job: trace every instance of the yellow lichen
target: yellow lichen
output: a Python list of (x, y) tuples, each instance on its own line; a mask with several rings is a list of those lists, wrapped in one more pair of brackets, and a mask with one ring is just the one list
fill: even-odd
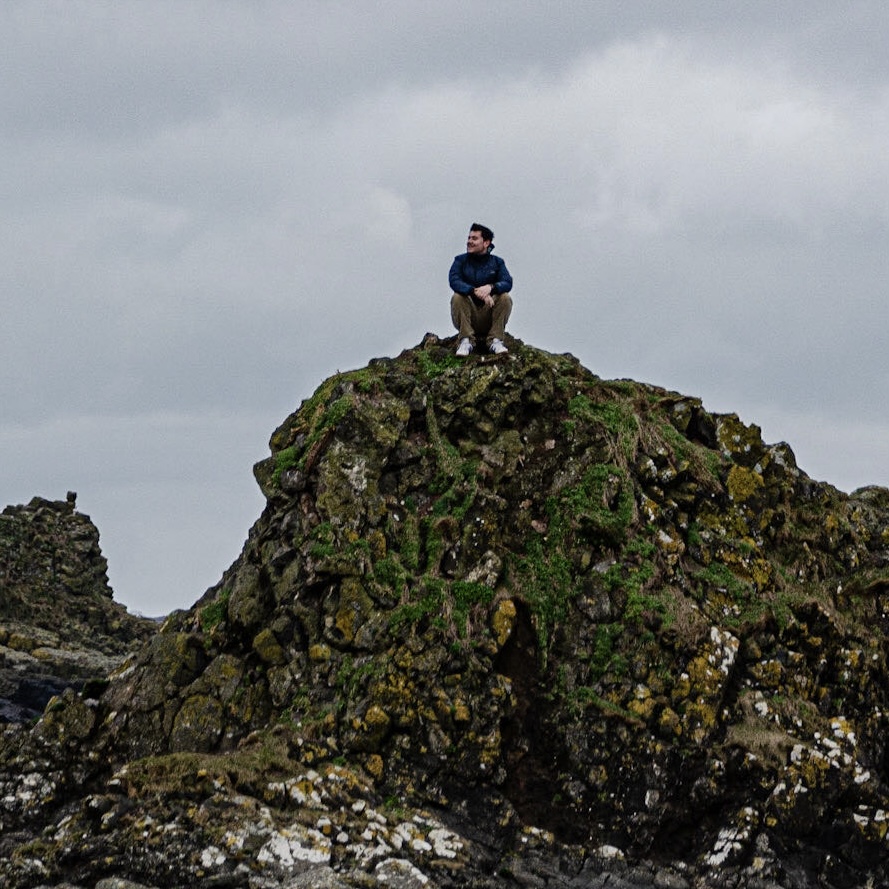
[(734, 465), (728, 474), (727, 489), (732, 500), (738, 503), (744, 503), (758, 493), (765, 486), (762, 476), (753, 470), (742, 466)]
[(676, 712), (671, 707), (665, 707), (661, 713), (658, 722), (661, 731), (668, 735), (671, 734), (677, 737), (681, 736), (682, 732), (682, 726), (680, 718)]
[(629, 712), (647, 721), (652, 715), (656, 706), (655, 698), (649, 697), (641, 699), (633, 699), (627, 703), (626, 708)]
[(384, 770), (384, 760), (380, 755), (375, 753), (367, 757), (364, 764), (367, 771), (374, 779), (378, 780), (382, 777)]
[(280, 665), (286, 663), (286, 657), (284, 652), (271, 629), (266, 628), (259, 632), (253, 640), (252, 647), (262, 661), (267, 664), (274, 665)]
[(328, 645), (321, 643), (317, 643), (310, 646), (308, 654), (310, 659), (315, 662), (329, 661), (331, 657), (331, 650)]
[(515, 603), (510, 599), (506, 599), (499, 602), (496, 607), (492, 616), (492, 627), (496, 643), (499, 649), (504, 645), (511, 635), (514, 627), (517, 613)]

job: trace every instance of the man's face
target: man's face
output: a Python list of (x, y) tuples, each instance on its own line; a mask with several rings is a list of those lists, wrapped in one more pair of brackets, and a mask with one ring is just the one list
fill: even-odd
[(471, 254), (482, 254), (486, 252), (491, 242), (483, 239), (481, 232), (473, 230), (469, 232), (467, 242), (467, 252)]

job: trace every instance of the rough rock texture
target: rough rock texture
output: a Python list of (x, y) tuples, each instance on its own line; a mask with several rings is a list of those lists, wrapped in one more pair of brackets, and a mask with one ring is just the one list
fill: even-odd
[(48, 700), (68, 687), (81, 687), (87, 679), (106, 676), (132, 651), (157, 631), (155, 622), (129, 614), (122, 605), (113, 601), (107, 575), (107, 564), (99, 545), (99, 532), (89, 518), (75, 510), (76, 495), (70, 492), (65, 502), (35, 498), (27, 505), (6, 507), (0, 515), (0, 722), (19, 722), (38, 717)]
[(869, 487), (848, 496), (803, 474), (787, 444), (768, 445), (736, 416), (709, 414), (698, 399), (640, 383), (599, 380), (570, 356), (554, 356), (512, 341), (509, 355), (454, 359), (451, 344), (429, 335), (418, 348), (329, 379), (271, 436), (271, 456), (254, 470), (268, 502), (237, 560), (191, 610), (174, 614), (99, 696), (62, 694), (31, 731), (9, 731), (0, 750), (0, 876), (9, 887), (141, 885), (214, 887), (659, 887), (665, 889), (864, 887), (889, 885), (889, 787), (887, 783), (889, 490)]

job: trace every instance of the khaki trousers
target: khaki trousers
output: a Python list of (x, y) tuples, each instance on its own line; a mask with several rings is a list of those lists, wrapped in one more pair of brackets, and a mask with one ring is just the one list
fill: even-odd
[(490, 308), (483, 304), (478, 306), (471, 296), (453, 293), (451, 300), (451, 315), (454, 326), (458, 331), (459, 338), (485, 338), (488, 345), (495, 339), (503, 339), (505, 335), (505, 327), (512, 310), (512, 301), (510, 293), (494, 294), (494, 306)]

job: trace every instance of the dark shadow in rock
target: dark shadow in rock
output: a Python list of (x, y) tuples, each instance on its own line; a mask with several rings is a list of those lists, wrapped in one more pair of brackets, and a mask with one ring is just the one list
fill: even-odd
[(548, 725), (549, 707), (545, 698), (546, 688), (540, 669), (540, 660), (536, 635), (529, 610), (522, 602), (516, 602), (517, 614), (513, 633), (497, 657), (494, 669), (511, 680), (515, 706), (511, 714), (501, 724), (502, 748), (507, 774), (502, 791), (515, 808), (524, 823), (551, 831), (559, 840), (569, 844), (587, 840), (588, 830), (573, 807), (559, 802), (559, 775), (562, 770), (564, 752), (553, 744), (558, 735)]

